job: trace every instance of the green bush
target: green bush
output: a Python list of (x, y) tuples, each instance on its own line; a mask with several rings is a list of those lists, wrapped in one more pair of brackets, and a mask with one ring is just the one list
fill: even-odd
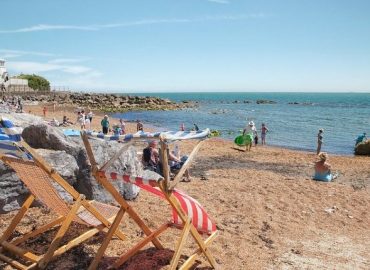
[(22, 74), (16, 77), (22, 79), (27, 79), (28, 81), (28, 86), (33, 89), (37, 91), (50, 91), (50, 82), (46, 79), (43, 77), (33, 74), (32, 75), (26, 74)]

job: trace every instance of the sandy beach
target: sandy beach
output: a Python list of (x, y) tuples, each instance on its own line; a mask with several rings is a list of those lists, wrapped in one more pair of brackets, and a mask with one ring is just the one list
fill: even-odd
[[(259, 145), (248, 152), (235, 150), (233, 143), (219, 138), (212, 138), (205, 142), (191, 168), (192, 182), (179, 184), (178, 188), (197, 199), (204, 207), (217, 224), (219, 235), (210, 248), (221, 269), (370, 269), (370, 157), (328, 155), (334, 171), (338, 171), (340, 175), (334, 182), (326, 183), (311, 180), (313, 173), (313, 163), (317, 156), (313, 153)], [(173, 234), (167, 233), (159, 238), (169, 250), (158, 251), (148, 245), (137, 255), (124, 265), (120, 269), (167, 269), (177, 239), (173, 235), (179, 235), (178, 230), (172, 230)], [(50, 264), (48, 269), (86, 269), (105, 235), (100, 234), (79, 247), (73, 249)], [(170, 211), (165, 203), (142, 190), (137, 199), (129, 203), (139, 212), (150, 227), (154, 228), (164, 222), (169, 215), (161, 215)], [(127, 235), (127, 241), (123, 242), (115, 239), (111, 242), (99, 269), (103, 269), (114, 259), (139, 240), (138, 229), (133, 225), (131, 220), (124, 220), (123, 230)], [(43, 208), (34, 207), (16, 230), (20, 233), (38, 224), (46, 223), (54, 214)], [(65, 114), (74, 123), (77, 117), (72, 108), (62, 108), (57, 106), (55, 112), (49, 105), (46, 120), (57, 118), (60, 122)], [(0, 215), (0, 234), (4, 231), (16, 212)], [(96, 111), (92, 124), (93, 129), (100, 130), (100, 124), (103, 114)], [(25, 106), (25, 111), (42, 116), (42, 106)], [(194, 269), (210, 269), (205, 259), (200, 259)], [(194, 142), (186, 142), (181, 145), (182, 153), (189, 153)], [(35, 250), (43, 250), (42, 242), (35, 241), (32, 245)], [(136, 132), (135, 123), (127, 123), (127, 132)], [(189, 254), (196, 244), (189, 242), (184, 252)], [(80, 225), (74, 225), (74, 230), (71, 235), (76, 234)], [(0, 268), (12, 269), (8, 266), (4, 267), (0, 261)], [(111, 123), (118, 123), (118, 119), (111, 119)]]

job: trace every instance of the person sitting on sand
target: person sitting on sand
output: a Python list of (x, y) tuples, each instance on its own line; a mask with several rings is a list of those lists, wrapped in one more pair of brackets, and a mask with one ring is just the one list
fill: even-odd
[(64, 115), (63, 118), (63, 120), (61, 124), (59, 125), (66, 127), (73, 124), (73, 122), (69, 121), (69, 117), (68, 119), (67, 116)]
[(159, 171), (159, 152), (157, 148), (158, 148), (158, 142), (154, 140), (150, 141), (149, 140), (148, 146), (145, 148), (143, 150), (142, 162), (144, 166), (144, 170), (145, 169), (151, 170), (157, 172)]
[[(177, 145), (176, 144), (174, 151), (171, 151), (169, 154), (169, 161), (170, 169), (171, 173), (177, 174), (188, 158), (186, 155), (181, 157), (180, 154), (180, 152)], [(184, 179), (181, 181), (186, 182), (190, 182), (191, 180), (190, 174), (188, 168), (184, 173)]]
[(325, 152), (320, 152), (318, 156), (319, 157), (319, 161), (316, 161), (315, 164), (315, 174), (313, 179), (316, 180), (320, 181), (329, 182), (333, 180), (339, 176), (336, 174), (332, 175), (331, 170), (331, 166), (330, 164), (326, 162), (328, 157), (328, 154)]

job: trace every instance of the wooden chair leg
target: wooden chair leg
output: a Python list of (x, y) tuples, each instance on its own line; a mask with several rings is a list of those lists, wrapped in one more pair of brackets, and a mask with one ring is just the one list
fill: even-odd
[[(195, 227), (191, 224), (190, 228), (190, 232), (196, 242), (204, 255), (206, 256), (209, 262), (213, 268), (216, 268), (217, 266), (215, 259), (206, 247), (203, 240), (201, 236)], [(167, 193), (166, 191), (162, 189), (163, 192), (167, 200), (175, 211), (176, 211), (179, 216), (184, 223), (187, 221), (187, 216), (181, 207), (178, 201), (175, 196), (171, 193)]]
[[(193, 265), (195, 260), (198, 255), (202, 254), (202, 250), (199, 248), (190, 256), (189, 257), (180, 268), (179, 270), (183, 270), (188, 269)], [(209, 237), (204, 241), (204, 244), (208, 247), (216, 237), (217, 235), (217, 231), (216, 231)]]
[(93, 260), (88, 269), (88, 270), (92, 270), (96, 269), (109, 243), (110, 242), (113, 235), (117, 229), (125, 212), (125, 209), (121, 207), (118, 213), (117, 214), (115, 219), (108, 232), (105, 236), (105, 238), (96, 255), (95, 256), (94, 260)]
[(21, 208), (13, 219), (8, 227), (0, 239), (0, 243), (7, 240), (11, 235), (20, 221), (22, 219), (34, 200), (36, 198), (32, 195), (30, 195), (26, 200), (24, 203)]
[(171, 261), (170, 268), (170, 270), (176, 270), (181, 253), (182, 250), (189, 234), (191, 224), (191, 220), (192, 219), (188, 218), (184, 226), (180, 237), (175, 249), (175, 253)]
[(64, 235), (68, 229), (79, 208), (81, 205), (81, 203), (85, 196), (84, 195), (80, 195), (79, 197), (72, 207), (61, 226), (51, 244), (48, 250), (44, 255), (42, 259), (39, 261), (38, 266), (40, 269), (44, 269), (48, 263), (53, 257), (54, 252), (58, 246)]

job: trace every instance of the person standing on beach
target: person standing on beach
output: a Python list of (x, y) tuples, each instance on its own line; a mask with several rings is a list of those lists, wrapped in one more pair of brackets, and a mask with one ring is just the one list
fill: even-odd
[(90, 125), (92, 123), (93, 113), (90, 109), (88, 115), (87, 113), (87, 117), (90, 121)]
[(109, 119), (107, 115), (105, 115), (103, 119), (101, 121), (102, 130), (103, 134), (106, 134), (104, 135), (108, 134), (110, 123), (109, 124)]
[(266, 140), (265, 142), (266, 135), (269, 130), (264, 123), (262, 123), (261, 132), (261, 143), (262, 145), (266, 145)]
[(246, 150), (244, 151), (250, 151), (256, 130), (255, 125), (253, 121), (250, 121), (244, 129), (243, 132), (243, 136), (245, 136), (245, 140)]
[(323, 141), (323, 129), (319, 129), (319, 131), (317, 137), (317, 155), (321, 152), (321, 148)]
[(78, 112), (76, 124), (79, 124), (82, 131), (83, 130), (85, 129), (85, 117), (83, 113), (79, 112)]
[(122, 135), (126, 134), (125, 127), (126, 129), (126, 127), (125, 123), (123, 119), (121, 119), (119, 120), (120, 124), (120, 128), (121, 128), (120, 134)]
[(46, 116), (47, 108), (45, 105), (43, 108), (43, 115), (45, 119)]

